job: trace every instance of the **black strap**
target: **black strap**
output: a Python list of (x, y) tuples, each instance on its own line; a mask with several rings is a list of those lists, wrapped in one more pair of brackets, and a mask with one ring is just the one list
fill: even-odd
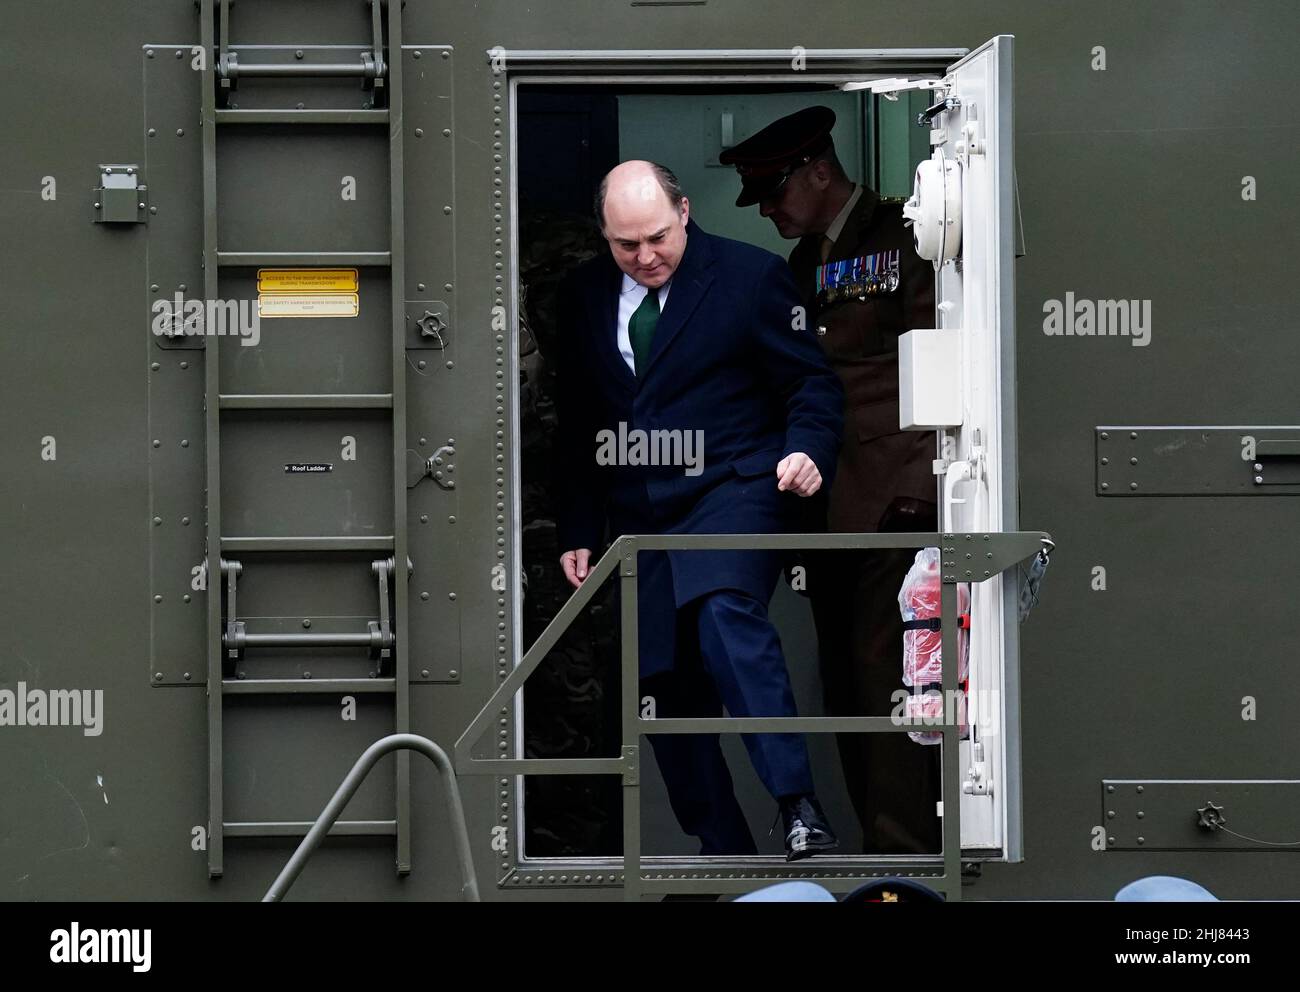
[[(904, 631), (913, 630), (924, 630), (937, 631), (941, 630), (941, 618), (936, 617), (921, 619), (915, 619), (903, 622), (902, 626)], [(970, 614), (961, 614), (958, 619), (959, 629), (970, 629)]]
[(941, 629), (941, 621), (939, 617), (924, 619), (915, 619), (903, 622), (902, 626), (904, 631), (921, 629), (925, 630), (938, 631)]

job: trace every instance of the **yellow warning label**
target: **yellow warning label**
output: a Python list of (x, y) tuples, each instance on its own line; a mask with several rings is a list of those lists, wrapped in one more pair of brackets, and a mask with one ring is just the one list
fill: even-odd
[(267, 318), (294, 317), (357, 317), (359, 310), (358, 294), (332, 293), (294, 294), (285, 293), (258, 296), (258, 317)]
[(258, 293), (358, 293), (358, 269), (336, 269), (310, 268), (306, 269), (258, 269)]

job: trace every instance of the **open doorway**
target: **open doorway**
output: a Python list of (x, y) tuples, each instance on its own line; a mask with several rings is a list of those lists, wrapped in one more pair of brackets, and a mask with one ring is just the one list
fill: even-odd
[[(560, 82), (521, 81), (512, 89), (515, 143), (519, 353), (520, 547), (525, 578), (520, 609), (523, 645), (533, 643), (572, 592), (559, 568), (551, 474), (556, 419), (553, 356), (558, 288), (567, 271), (608, 248), (594, 217), (592, 198), (603, 175), (619, 162), (637, 157), (663, 163), (676, 174), (691, 203), (691, 217), (707, 232), (757, 245), (786, 258), (793, 246), (755, 207), (736, 208), (739, 180), (733, 167), (719, 165), (718, 154), (776, 119), (808, 106), (830, 106), (837, 116), (833, 135), (840, 160), (850, 178), (887, 196), (906, 195), (915, 166), (929, 151), (924, 131), (914, 127), (915, 111), (927, 102), (924, 92), (903, 92), (894, 99), (864, 90), (846, 91), (831, 83), (801, 85), (729, 82)], [(526, 757), (613, 757), (619, 752), (619, 629), (611, 584), (563, 637), (528, 683), (521, 736)], [(621, 783), (613, 776), (532, 776), (525, 779), (521, 848), (526, 858), (596, 858), (622, 855)], [(779, 583), (769, 614), (780, 635), (800, 715), (825, 714), (814, 626), (808, 602), (785, 583)], [(839, 856), (866, 853), (834, 735), (808, 735), (808, 746), (820, 798), (832, 823), (841, 825)], [(680, 832), (654, 761), (645, 761), (643, 767), (642, 852), (649, 857), (694, 857), (695, 841)], [(781, 855), (782, 837), (768, 832), (773, 804), (755, 774), (738, 735), (723, 735), (723, 751), (761, 854)]]

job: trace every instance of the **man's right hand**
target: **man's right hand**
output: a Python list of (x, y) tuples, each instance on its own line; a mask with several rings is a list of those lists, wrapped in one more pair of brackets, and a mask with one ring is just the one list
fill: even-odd
[(566, 552), (560, 557), (565, 576), (574, 588), (579, 588), (588, 575), (591, 550), (584, 548)]

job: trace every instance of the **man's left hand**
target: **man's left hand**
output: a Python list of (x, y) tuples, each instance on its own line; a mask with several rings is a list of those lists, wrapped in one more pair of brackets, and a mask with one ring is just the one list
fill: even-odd
[(789, 490), (802, 497), (807, 497), (816, 493), (820, 488), (822, 481), (821, 473), (811, 458), (803, 452), (794, 452), (781, 460), (775, 469), (778, 479), (778, 490), (783, 491)]

